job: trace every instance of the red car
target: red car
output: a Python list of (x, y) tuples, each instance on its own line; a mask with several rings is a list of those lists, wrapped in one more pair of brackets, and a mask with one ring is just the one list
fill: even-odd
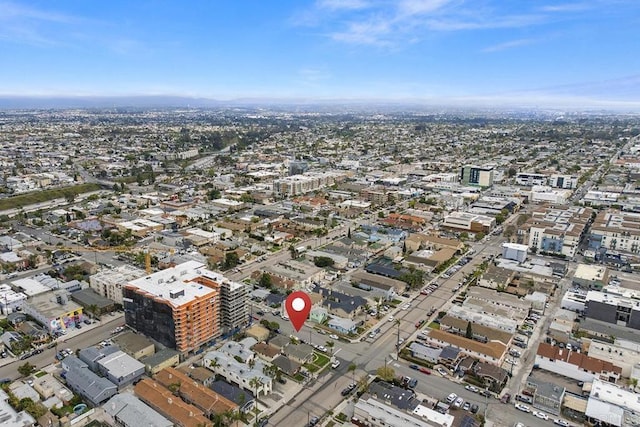
[(421, 368), (420, 366), (419, 371), (427, 375), (431, 375), (431, 371), (429, 369), (422, 367)]

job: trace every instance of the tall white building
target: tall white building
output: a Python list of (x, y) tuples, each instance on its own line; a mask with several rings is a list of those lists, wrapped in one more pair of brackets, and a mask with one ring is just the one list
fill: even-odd
[(119, 304), (123, 304), (122, 287), (129, 282), (147, 275), (145, 271), (128, 265), (123, 265), (114, 269), (104, 270), (92, 275), (89, 280), (90, 287), (99, 294), (114, 301)]

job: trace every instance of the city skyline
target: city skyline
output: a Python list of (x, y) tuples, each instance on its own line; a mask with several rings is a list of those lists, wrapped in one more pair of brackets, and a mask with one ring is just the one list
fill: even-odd
[(298, 2), (190, 2), (187, 6), (170, 3), (127, 3), (115, 0), (108, 5), (77, 2), (63, 3), (0, 1), (0, 48), (4, 52), (0, 76), (0, 97), (46, 97), (169, 96), (227, 100), (241, 99), (402, 101), (454, 105), (519, 105), (549, 107), (617, 108), (637, 111), (640, 107), (640, 60), (632, 54), (640, 32), (634, 21), (640, 6), (632, 1), (618, 0), (518, 3), (490, 0), (475, 3), (458, 0), (404, 0), (396, 2), (369, 0), (326, 0)]

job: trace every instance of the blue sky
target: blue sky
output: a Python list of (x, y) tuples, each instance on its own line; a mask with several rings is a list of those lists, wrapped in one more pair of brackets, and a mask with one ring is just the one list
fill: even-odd
[(22, 2), (0, 0), (0, 95), (58, 96), (63, 95), (178, 95), (220, 99), (255, 98), (306, 99), (415, 100), (433, 103), (528, 103), (532, 105), (640, 105), (640, 0), (304, 0), (102, 1), (71, 0)]

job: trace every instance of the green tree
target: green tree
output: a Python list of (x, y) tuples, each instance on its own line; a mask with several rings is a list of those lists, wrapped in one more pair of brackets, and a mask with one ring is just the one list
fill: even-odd
[(272, 284), (272, 280), (271, 276), (267, 273), (263, 273), (260, 277), (258, 284), (262, 287), (267, 288), (271, 288)]
[(333, 266), (335, 262), (332, 258), (323, 256), (318, 256), (320, 257), (314, 257), (314, 264), (318, 267), (328, 267)]
[(225, 259), (223, 265), (223, 269), (227, 270), (236, 267), (239, 263), (239, 258), (236, 252), (232, 251), (233, 252), (227, 252), (225, 255)]
[(395, 377), (395, 372), (393, 368), (389, 366), (380, 366), (376, 371), (376, 375), (383, 380), (388, 381), (392, 381)]
[(208, 191), (207, 194), (208, 199), (211, 200), (219, 199), (221, 198), (221, 194), (219, 190), (214, 188)]
[(467, 324), (465, 335), (465, 337), (469, 339), (473, 339), (473, 336), (472, 325), (470, 321)]
[(475, 234), (475, 239), (476, 241), (480, 241), (485, 237), (485, 233), (481, 232), (479, 232)]
[(28, 362), (27, 362), (22, 365), (18, 367), (17, 371), (23, 376), (28, 376), (32, 374), (36, 367)]

